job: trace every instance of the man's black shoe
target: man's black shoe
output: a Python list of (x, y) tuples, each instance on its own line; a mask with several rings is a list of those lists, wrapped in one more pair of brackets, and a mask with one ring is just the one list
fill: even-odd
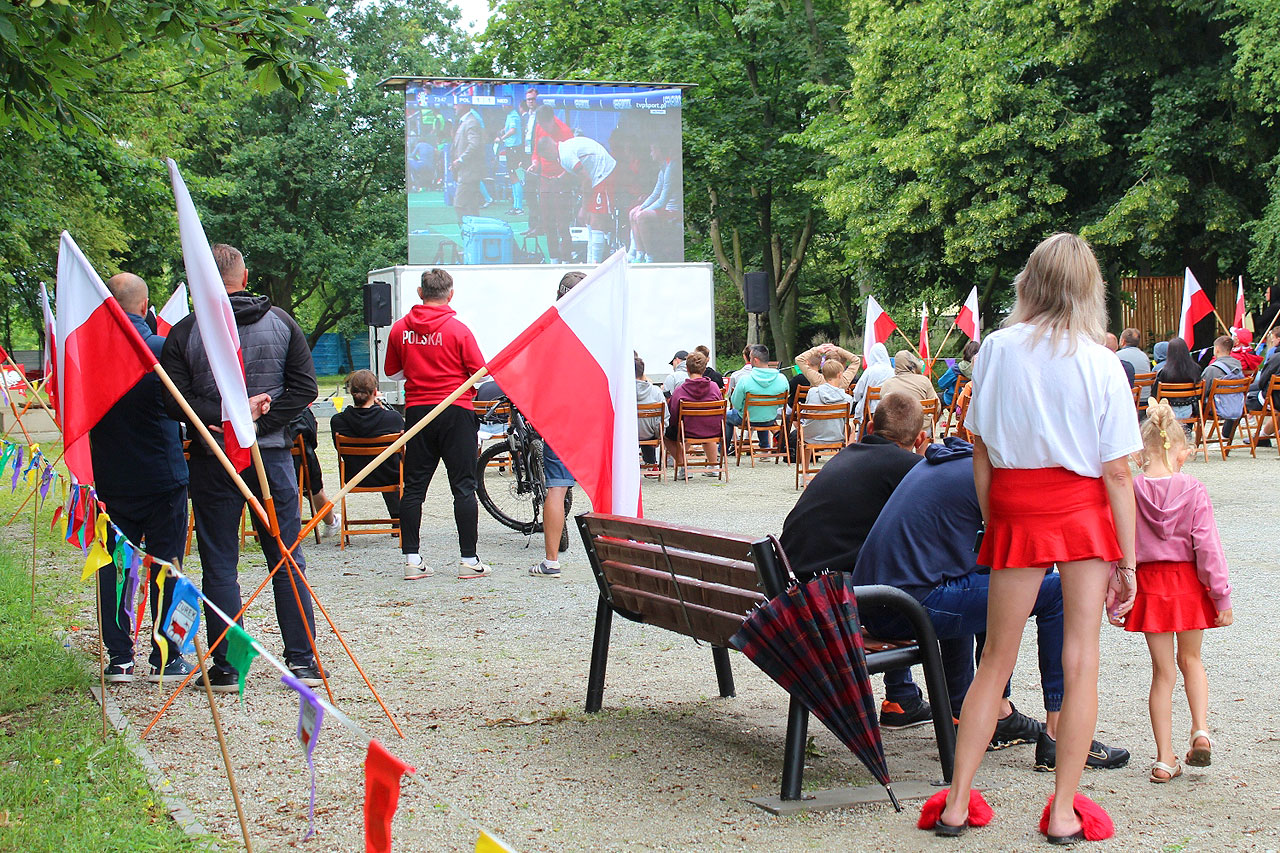
[(111, 661), (104, 669), (104, 678), (106, 683), (127, 683), (132, 681), (134, 676), (134, 664), (132, 660)]
[[(239, 680), (236, 671), (225, 671), (217, 669), (208, 669), (212, 693), (226, 693), (239, 692)], [(192, 689), (204, 691), (204, 679), (203, 675), (197, 675), (189, 684)]]
[(1010, 715), (998, 721), (988, 747), (988, 751), (994, 751), (1018, 744), (1035, 743), (1045, 730), (1044, 724), (1030, 718), (1020, 712), (1010, 703), (1012, 711)]
[(322, 686), (323, 682), (320, 670), (316, 665), (312, 664), (299, 665), (290, 663), (289, 668), (294, 677), (299, 681), (305, 685), (313, 688)]
[(891, 730), (904, 729), (923, 724), (932, 720), (932, 711), (930, 705), (919, 696), (914, 703), (901, 704), (887, 701), (882, 702), (880, 714), (880, 728)]
[[(1107, 746), (1094, 739), (1091, 744), (1085, 767), (1096, 769), (1117, 769), (1125, 766), (1129, 762), (1130, 754), (1125, 748)], [(1043, 731), (1037, 741), (1034, 767), (1035, 771), (1050, 772), (1056, 770), (1056, 741)]]

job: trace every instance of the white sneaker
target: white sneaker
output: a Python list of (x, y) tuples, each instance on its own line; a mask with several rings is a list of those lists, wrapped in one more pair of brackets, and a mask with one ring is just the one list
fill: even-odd
[(336, 536), (342, 527), (342, 518), (340, 513), (335, 510), (332, 514), (334, 519), (333, 522), (322, 521), (321, 526), (321, 535), (322, 539), (328, 539)]
[(474, 579), (490, 575), (493, 571), (492, 567), (480, 561), (470, 564), (459, 559), (457, 577), (460, 579)]
[(422, 558), (417, 554), (405, 554), (405, 567), (404, 580), (411, 580), (422, 579), (434, 575), (434, 569), (424, 564)]

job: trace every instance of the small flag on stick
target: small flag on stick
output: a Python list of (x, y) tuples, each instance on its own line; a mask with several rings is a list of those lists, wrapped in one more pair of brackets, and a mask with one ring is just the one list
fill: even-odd
[(391, 821), (398, 805), (402, 776), (406, 773), (412, 773), (416, 770), (392, 755), (375, 739), (371, 739), (367, 751), (365, 766), (365, 779), (366, 787), (364, 808), (366, 853), (391, 853)]

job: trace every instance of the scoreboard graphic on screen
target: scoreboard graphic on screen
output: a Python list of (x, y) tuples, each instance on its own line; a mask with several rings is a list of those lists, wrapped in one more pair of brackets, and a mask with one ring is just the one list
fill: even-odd
[(597, 263), (621, 247), (636, 262), (684, 262), (681, 107), (686, 85), (394, 78), (383, 84), (404, 89), (406, 100), (406, 180), (408, 200), (408, 260), (410, 264)]

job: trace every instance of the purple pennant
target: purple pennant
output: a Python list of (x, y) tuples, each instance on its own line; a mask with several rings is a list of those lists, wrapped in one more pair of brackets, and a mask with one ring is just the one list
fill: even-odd
[(141, 553), (131, 545), (128, 550), (129, 556), (127, 568), (127, 576), (125, 581), (126, 599), (129, 603), (129, 613), (131, 622), (130, 630), (136, 632), (137, 625), (132, 623), (136, 622), (134, 602), (139, 582), (139, 568), (141, 564)]
[(52, 465), (47, 465), (43, 470), (41, 478), (40, 495), (42, 505), (47, 497), (48, 492), (56, 476), (56, 471)]
[(12, 482), (11, 491), (16, 490), (24, 455), (24, 447), (19, 445), (16, 452), (13, 464)]
[(290, 674), (280, 676), (284, 684), (297, 692), (299, 696), (299, 718), (297, 730), (297, 737), (303, 748), (305, 757), (311, 774), (311, 783), (308, 831), (303, 840), (307, 840), (314, 834), (315, 776), (313, 753), (321, 728), (324, 712), (318, 698), (311, 689)]

